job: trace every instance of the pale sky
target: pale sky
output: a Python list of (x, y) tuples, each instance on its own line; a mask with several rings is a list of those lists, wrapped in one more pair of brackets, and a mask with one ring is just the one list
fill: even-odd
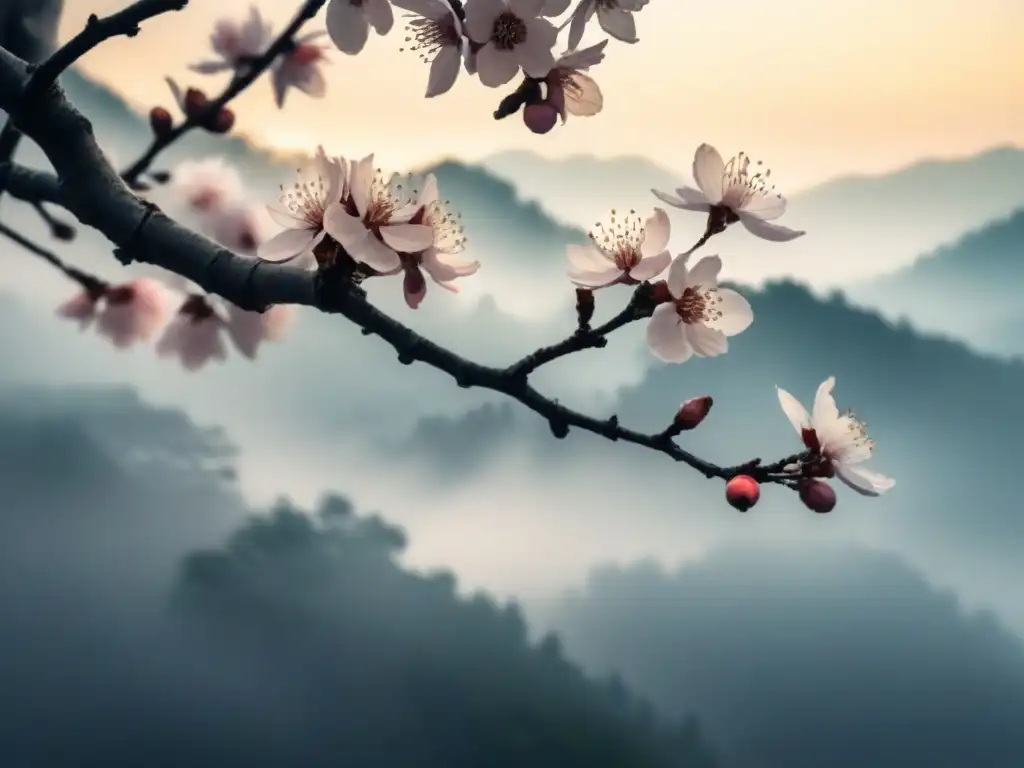
[[(666, 167), (687, 172), (695, 145), (708, 140), (729, 154), (742, 149), (764, 160), (786, 192), (849, 172), (882, 172), (923, 157), (967, 155), (997, 144), (1024, 145), (1024, 0), (800, 0), (711, 2), (692, 0), (654, 0), (637, 16), (639, 44), (610, 42), (605, 62), (591, 72), (605, 93), (605, 111), (596, 117), (574, 119), (545, 136), (531, 135), (516, 116), (498, 123), (490, 116), (505, 91), (488, 89), (464, 74), (449, 95), (424, 100), (427, 69), (414, 54), (400, 51), (406, 34), (398, 25), (388, 38), (375, 37), (357, 58), (334, 51), (327, 98), (316, 101), (294, 91), (283, 113), (274, 108), (268, 82), (258, 83), (238, 101), (239, 129), (264, 144), (311, 151), (320, 142), (332, 153), (360, 155), (374, 150), (384, 165), (398, 170), (449, 155), (469, 162), (505, 149), (527, 149), (553, 156), (581, 153), (645, 156)], [(217, 15), (244, 13), (250, 0), (192, 0), (188, 9), (147, 23), (140, 37), (111, 41), (85, 57), (81, 66), (143, 108), (170, 102), (163, 76), (216, 90), (224, 80), (191, 74), (184, 65), (206, 55), (207, 35)], [(65, 40), (80, 29), (90, 13), (105, 14), (123, 7), (128, 0), (67, 0), (61, 35)], [(259, 8), (280, 27), (291, 16), (299, 0), (257, 0)], [(584, 42), (601, 40), (597, 24)]]

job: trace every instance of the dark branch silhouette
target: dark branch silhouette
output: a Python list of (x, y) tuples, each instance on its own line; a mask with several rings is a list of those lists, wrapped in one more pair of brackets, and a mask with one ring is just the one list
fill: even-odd
[[(346, 317), (369, 335), (377, 335), (393, 347), (404, 366), (419, 361), (450, 375), (461, 388), (479, 387), (511, 397), (547, 421), (553, 435), (561, 440), (573, 427), (615, 441), (630, 443), (661, 453), (700, 472), (706, 477), (727, 480), (740, 475), (797, 489), (800, 477), (785, 468), (811, 458), (807, 451), (768, 464), (756, 459), (732, 466), (718, 466), (683, 449), (674, 442), (680, 431), (670, 426), (661, 432), (646, 434), (621, 426), (616, 415), (602, 420), (577, 412), (538, 392), (529, 382), (529, 375), (542, 366), (573, 353), (607, 345), (607, 335), (629, 323), (649, 316), (665, 296), (664, 283), (638, 285), (625, 309), (604, 324), (592, 329), (593, 294), (579, 292), (579, 328), (560, 343), (542, 348), (505, 368), (480, 365), (437, 345), (371, 305), (351, 269), (323, 268), (316, 272), (241, 257), (173, 221), (152, 204), (139, 199), (131, 190), (161, 151), (195, 127), (203, 126), (272, 65), (277, 56), (288, 51), (303, 24), (314, 17), (326, 0), (308, 0), (268, 50), (232, 79), (225, 91), (172, 130), (157, 137), (138, 160), (120, 174), (111, 167), (96, 142), (89, 121), (73, 107), (52, 77), (40, 91), (41, 71), (55, 73), (113, 34), (127, 34), (131, 21), (183, 6), (188, 0), (143, 0), (107, 20), (102, 30), (95, 21), (50, 59), (54, 64), (34, 69), (6, 50), (0, 49), (0, 107), (7, 111), (20, 129), (42, 147), (56, 173), (33, 171), (9, 162), (0, 165), (0, 183), (14, 196), (33, 203), (51, 202), (63, 206), (84, 224), (98, 229), (115, 246), (114, 255), (123, 263), (144, 262), (170, 270), (245, 310), (262, 312), (273, 305), (303, 305)], [(59, 260), (5, 227), (1, 232), (77, 279)], [(718, 231), (710, 228), (688, 253), (692, 253)], [(339, 247), (341, 260), (355, 265)], [(121, 27), (110, 21), (120, 17)]]

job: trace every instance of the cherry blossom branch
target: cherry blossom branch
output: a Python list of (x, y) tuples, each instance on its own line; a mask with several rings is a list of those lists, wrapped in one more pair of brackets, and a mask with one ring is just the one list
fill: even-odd
[(209, 125), (229, 102), (253, 84), (273, 63), (278, 56), (288, 51), (294, 44), (294, 38), (303, 25), (314, 18), (327, 0), (306, 0), (285, 29), (261, 55), (254, 58), (249, 66), (235, 74), (230, 82), (218, 96), (206, 103), (205, 107), (187, 116), (185, 120), (167, 132), (156, 135), (143, 155), (121, 173), (122, 178), (130, 185), (135, 185), (142, 174), (146, 172), (156, 158), (162, 151), (195, 128)]
[[(400, 364), (422, 362), (450, 375), (461, 388), (479, 387), (509, 396), (547, 420), (554, 437), (565, 438), (572, 427), (615, 441), (626, 442), (659, 452), (700, 472), (706, 477), (728, 480), (745, 474), (757, 481), (793, 486), (794, 476), (783, 470), (802, 459), (800, 454), (764, 465), (759, 458), (736, 466), (719, 466), (680, 448), (674, 440), (680, 431), (670, 428), (658, 433), (643, 433), (620, 426), (617, 415), (602, 419), (587, 416), (539, 393), (520, 371), (535, 363), (501, 368), (479, 365), (440, 346), (369, 304), (364, 291), (330, 268), (311, 273), (300, 268), (271, 264), (238, 256), (171, 220), (151, 204), (136, 197), (108, 162), (95, 140), (90, 122), (68, 101), (58, 84), (32, 99), (23, 98), (31, 76), (27, 64), (0, 48), (0, 108), (13, 115), (23, 129), (44, 151), (61, 181), (59, 185), (47, 175), (13, 167), (3, 169), (6, 180), (51, 194), (83, 223), (97, 228), (116, 246), (115, 254), (121, 262), (141, 261), (166, 268), (245, 310), (263, 311), (273, 304), (305, 305), (343, 316), (371, 335), (378, 335), (396, 350)], [(567, 353), (560, 350), (583, 342), (569, 340), (553, 347), (558, 353), (538, 351), (540, 363)], [(623, 314), (593, 331), (601, 337), (629, 321)], [(649, 289), (642, 286), (634, 293), (634, 312), (640, 311), (641, 300), (654, 303)], [(12, 231), (8, 236), (38, 255), (43, 251)], [(71, 276), (69, 269), (59, 259), (43, 256)]]

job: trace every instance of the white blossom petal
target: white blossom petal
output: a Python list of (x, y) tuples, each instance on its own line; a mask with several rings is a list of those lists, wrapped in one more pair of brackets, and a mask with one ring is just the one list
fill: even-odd
[(682, 296), (688, 283), (688, 272), (687, 257), (680, 256), (675, 258), (669, 268), (669, 272), (666, 280), (669, 291), (672, 296), (678, 299)]
[(648, 281), (653, 279), (663, 272), (670, 264), (672, 259), (670, 252), (666, 250), (661, 253), (644, 258), (634, 267), (630, 271), (630, 276), (639, 281)]
[(791, 229), (781, 225), (773, 224), (743, 210), (736, 212), (745, 228), (756, 236), (769, 241), (778, 242), (787, 242), (803, 236), (806, 232)]
[(687, 337), (684, 324), (679, 317), (674, 304), (668, 303), (656, 307), (646, 330), (646, 336), (649, 347), (658, 358), (668, 363), (681, 363), (687, 361), (693, 354), (693, 349)]
[(798, 434), (802, 437), (804, 430), (812, 429), (812, 422), (811, 417), (806, 408), (790, 393), (786, 390), (776, 387), (779, 400), (784, 413)]
[(344, 53), (351, 55), (357, 54), (365, 47), (369, 33), (369, 22), (361, 7), (356, 7), (347, 0), (331, 0), (326, 11), (325, 21), (327, 32), (335, 46)]
[(659, 254), (666, 249), (670, 238), (670, 222), (667, 214), (663, 209), (655, 208), (653, 214), (645, 221), (643, 238), (640, 247), (642, 257), (649, 257)]
[(709, 326), (721, 332), (727, 336), (734, 336), (744, 331), (752, 324), (754, 317), (752, 309), (747, 299), (733, 289), (719, 288), (716, 293), (720, 301), (715, 308), (722, 314), (708, 322)]
[(716, 148), (704, 142), (697, 149), (694, 156), (692, 172), (699, 189), (706, 195), (708, 202), (714, 205), (722, 202), (725, 167), (724, 160)]
[(864, 496), (877, 496), (891, 489), (895, 484), (895, 480), (860, 466), (849, 465), (841, 462), (834, 464), (837, 477), (850, 488)]

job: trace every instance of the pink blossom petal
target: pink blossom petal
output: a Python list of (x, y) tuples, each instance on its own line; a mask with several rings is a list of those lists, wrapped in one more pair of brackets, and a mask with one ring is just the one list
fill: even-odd
[(56, 311), (58, 316), (78, 321), (81, 328), (86, 328), (95, 316), (97, 309), (97, 300), (91, 296), (85, 291), (81, 291), (59, 306)]

